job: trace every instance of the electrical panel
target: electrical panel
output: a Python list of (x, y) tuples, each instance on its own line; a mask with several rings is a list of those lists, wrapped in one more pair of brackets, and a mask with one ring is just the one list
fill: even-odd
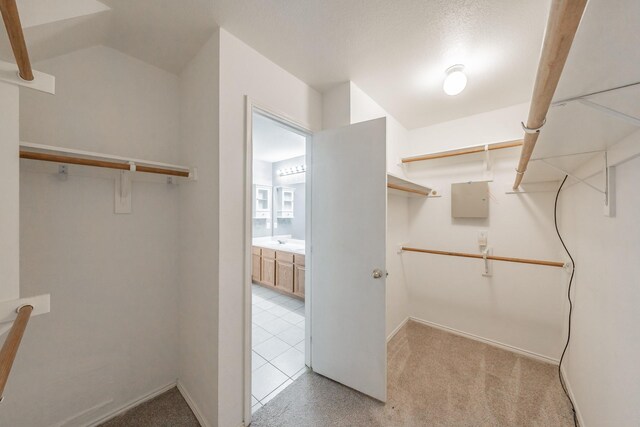
[(451, 185), (451, 207), (452, 217), (457, 218), (487, 218), (489, 214), (489, 193), (488, 182), (468, 182), (464, 183), (456, 183)]

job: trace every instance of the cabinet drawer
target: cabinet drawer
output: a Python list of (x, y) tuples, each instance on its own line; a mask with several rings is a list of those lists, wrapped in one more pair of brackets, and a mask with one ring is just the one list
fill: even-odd
[(252, 254), (257, 255), (261, 255), (261, 249), (260, 247), (252, 246)]
[(294, 263), (297, 265), (301, 266), (305, 266), (305, 255), (295, 254), (294, 257)]
[(275, 259), (276, 253), (276, 251), (271, 249), (261, 248), (261, 254), (263, 258)]
[(280, 251), (276, 251), (276, 259), (279, 261), (291, 263), (295, 262), (294, 261), (294, 254), (292, 253)]

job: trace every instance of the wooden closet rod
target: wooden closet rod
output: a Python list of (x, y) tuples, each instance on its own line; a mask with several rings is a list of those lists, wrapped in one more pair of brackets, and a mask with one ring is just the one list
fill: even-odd
[(553, 0), (551, 6), (535, 81), (532, 98), (525, 131), (524, 141), (513, 187), (514, 190), (518, 188), (522, 180), (537, 141), (541, 127), (544, 125), (549, 108), (560, 78), (574, 38), (586, 5), (587, 0)]
[(0, 10), (12, 49), (19, 71), (20, 78), (27, 81), (33, 81), (34, 77), (20, 19), (17, 7), (15, 0), (0, 0)]
[(30, 305), (21, 306), (17, 311), (18, 315), (11, 328), (0, 352), (0, 398), (3, 397), (3, 393), (14, 361), (28, 322), (34, 307)]
[[(540, 260), (518, 258), (494, 256), (492, 255), (487, 255), (486, 258), (490, 260), (520, 263), (548, 266), (557, 267), (564, 267), (565, 264), (561, 262), (557, 262)], [(402, 247), (403, 251), (415, 252), (451, 256), (484, 259), (484, 256), (480, 254), (474, 254), (454, 252), (423, 249), (408, 247)]]
[(469, 154), (483, 152), (487, 150), (489, 151), (510, 148), (520, 146), (523, 144), (523, 140), (514, 140), (477, 146), (455, 150), (451, 150), (440, 152), (422, 155), (405, 158), (401, 159), (402, 163), (408, 163), (426, 160), (436, 159)]
[(428, 192), (415, 189), (390, 183), (387, 183), (387, 188), (394, 189), (407, 192), (413, 193), (425, 196), (428, 196)]
[[(122, 170), (130, 170), (131, 167), (129, 163), (122, 163), (84, 158), (71, 156), (58, 155), (20, 150), (20, 158), (27, 159), (53, 162), (60, 163), (81, 165)], [(189, 177), (189, 172), (152, 166), (145, 166), (136, 164), (135, 169), (138, 172), (142, 172), (166, 175), (182, 177)]]

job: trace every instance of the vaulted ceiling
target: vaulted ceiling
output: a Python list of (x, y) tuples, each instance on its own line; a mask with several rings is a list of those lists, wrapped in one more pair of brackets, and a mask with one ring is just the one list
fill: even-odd
[[(212, 3), (208, 1), (194, 0), (69, 0), (60, 1), (40, 0), (17, 0), (29, 52), (34, 62), (99, 44), (111, 47), (170, 72), (177, 74), (198, 51), (218, 26), (213, 15)], [(6, 59), (12, 56), (6, 37), (0, 37), (0, 57)]]

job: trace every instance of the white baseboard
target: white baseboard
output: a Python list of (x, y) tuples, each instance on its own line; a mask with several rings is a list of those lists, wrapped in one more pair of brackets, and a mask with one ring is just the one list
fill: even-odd
[(561, 374), (565, 385), (573, 403), (578, 421), (580, 427), (586, 427), (586, 425), (579, 409), (579, 407), (567, 376), (564, 366), (561, 366)]
[(108, 399), (71, 416), (50, 426), (51, 427), (67, 427), (71, 425), (83, 425), (82, 420), (84, 418), (89, 418), (89, 414), (99, 410), (100, 409), (113, 403), (113, 399)]
[(387, 343), (391, 342), (390, 341), (399, 331), (410, 319), (411, 318), (407, 317), (389, 334), (389, 335), (387, 338)]
[(187, 390), (184, 385), (179, 380), (177, 383), (177, 387), (179, 391), (196, 417), (198, 421), (202, 427), (210, 427), (210, 425), (207, 421)]
[(118, 408), (115, 409), (97, 419), (86, 424), (87, 427), (93, 427), (103, 423), (145, 402), (152, 399), (176, 386), (176, 382), (174, 381), (170, 383), (135, 399)]
[(467, 338), (485, 343), (486, 344), (519, 354), (531, 358), (547, 363), (558, 365), (560, 360), (543, 355), (506, 344), (493, 340), (465, 332), (429, 321), (413, 317), (410, 316), (410, 320), (448, 332)]

